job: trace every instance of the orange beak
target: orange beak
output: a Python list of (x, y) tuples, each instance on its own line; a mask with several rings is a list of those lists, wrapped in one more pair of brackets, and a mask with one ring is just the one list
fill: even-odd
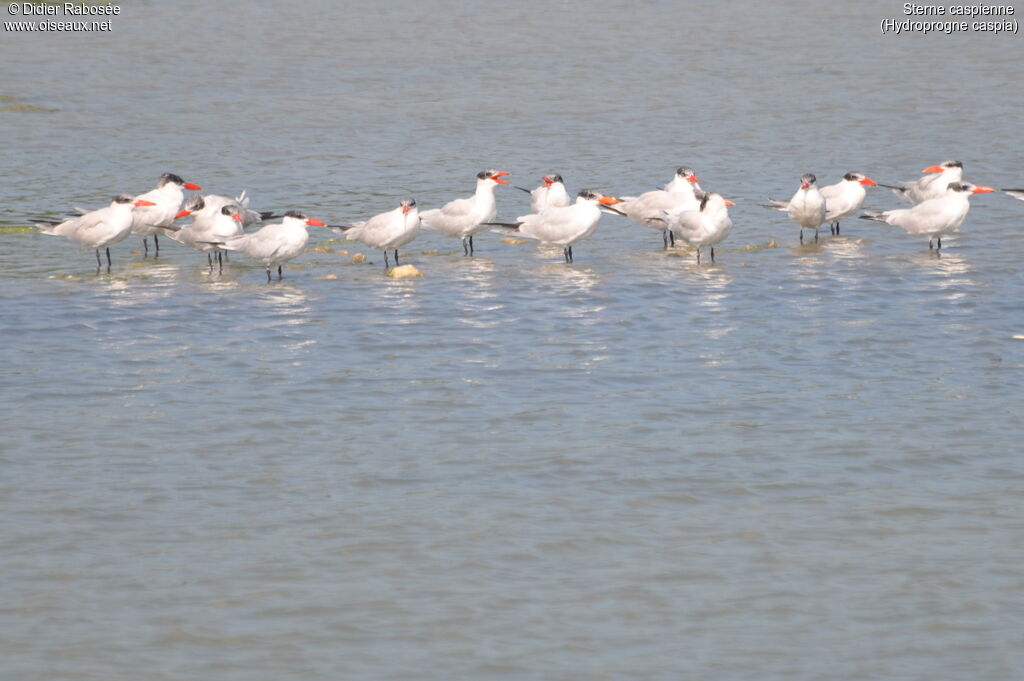
[(877, 183), (873, 180), (870, 178), (866, 177), (860, 181), (861, 184), (867, 186), (877, 186)]
[(152, 206), (156, 205), (155, 203), (147, 200), (139, 199), (134, 202), (133, 206)]
[(692, 183), (698, 183), (699, 181), (697, 177), (695, 176), (691, 176), (687, 178), (688, 181)]
[(986, 186), (977, 186), (971, 193), (988, 193), (996, 191), (996, 190), (990, 187)]
[(241, 215), (237, 213), (235, 213), (231, 215), (232, 219), (236, 221), (241, 223), (243, 221)]
[(324, 222), (318, 219), (314, 218), (308, 218), (305, 224), (311, 226), (325, 226)]
[(182, 209), (176, 214), (174, 218), (175, 220), (181, 218), (191, 215), (191, 211), (186, 209)]
[(736, 205), (733, 201), (726, 199), (725, 198), (724, 202), (726, 206), (734, 206)]
[(201, 191), (202, 189), (200, 186), (190, 182), (186, 182), (184, 185), (185, 189), (197, 191)]
[(941, 166), (937, 165), (933, 165), (922, 170), (922, 173), (940, 173), (944, 170)]
[(611, 196), (603, 195), (599, 200), (599, 204), (604, 205), (614, 205), (622, 202), (620, 200)]
[(544, 176), (542, 179), (544, 183), (545, 186), (549, 186), (554, 183), (552, 178), (548, 176)]
[(509, 184), (508, 181), (502, 180), (498, 178), (509, 175), (510, 173), (505, 171), (501, 171), (494, 174), (494, 175), (490, 178), (499, 184)]
[(404, 205), (403, 204), (402, 209), (403, 214), (408, 213), (410, 209), (410, 206), (406, 205)]

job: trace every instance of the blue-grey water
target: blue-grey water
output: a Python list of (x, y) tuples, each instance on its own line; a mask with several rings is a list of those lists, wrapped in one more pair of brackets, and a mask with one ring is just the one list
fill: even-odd
[[(963, 160), (969, 180), (996, 187), (1021, 186), (1021, 37), (980, 33), (882, 36), (879, 21), (902, 16), (902, 3), (455, 2), (125, 2), (109, 33), (3, 33), (0, 188), (0, 680), (138, 679), (761, 679), (1019, 679), (1024, 665), (1024, 408), (1024, 203), (1001, 194), (976, 195), (962, 235), (945, 240), (941, 258), (896, 228), (855, 219), (844, 223), (842, 236), (800, 247), (794, 225), (758, 204), (791, 194), (805, 171), (830, 184), (851, 169), (891, 184), (950, 157)], [(335, 224), (369, 216), (412, 194), (424, 209), (471, 192), (476, 171), (498, 167), (523, 187), (559, 171), (570, 186), (626, 195), (661, 186), (681, 163), (694, 166), (703, 185), (732, 199), (735, 228), (713, 266), (680, 249), (666, 255), (657, 232), (609, 215), (567, 266), (558, 251), (479, 235), (476, 258), (463, 258), (458, 243), (428, 231), (402, 252), (423, 278), (387, 279), (379, 254), (312, 227), (310, 249), (268, 286), (262, 267), (238, 255), (212, 275), (203, 256), (165, 240), (160, 259), (143, 258), (137, 237), (113, 247), (114, 268), (97, 276), (93, 252), (25, 229), (29, 216), (104, 205), (115, 192), (144, 192), (167, 170), (221, 194), (247, 189), (258, 209), (298, 208)], [(524, 193), (499, 188), (499, 215), (511, 219), (529, 207)], [(873, 189), (867, 207), (898, 207), (888, 190)]]

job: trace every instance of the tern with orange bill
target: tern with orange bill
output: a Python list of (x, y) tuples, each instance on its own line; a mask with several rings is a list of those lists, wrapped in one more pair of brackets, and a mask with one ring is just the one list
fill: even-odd
[(171, 224), (182, 205), (185, 189), (199, 191), (201, 187), (193, 183), (184, 181), (181, 177), (172, 173), (165, 173), (159, 178), (157, 188), (138, 196), (152, 205), (134, 209), (133, 218), (132, 233), (143, 237), (144, 254), (148, 255), (147, 236), (153, 236), (156, 255), (159, 256), (159, 243), (156, 235), (162, 228)]
[(288, 211), (283, 217), (282, 222), (267, 225), (255, 232), (212, 244), (230, 251), (239, 251), (256, 260), (263, 262), (266, 266), (268, 283), (271, 279), (271, 268), (277, 265), (278, 279), (282, 278), (282, 265), (302, 253), (308, 242), (308, 226), (327, 226), (324, 222), (318, 219), (309, 217), (298, 211)]
[(516, 186), (516, 188), (531, 195), (531, 213), (538, 213), (549, 207), (564, 207), (570, 205), (570, 198), (566, 190), (563, 179), (559, 173), (543, 176), (541, 185), (532, 190)]
[(573, 244), (593, 234), (600, 220), (603, 208), (621, 215), (617, 210), (608, 208), (621, 202), (617, 198), (592, 190), (583, 190), (578, 193), (576, 202), (568, 206), (547, 208), (540, 212), (521, 216), (513, 223), (490, 223), (504, 228), (514, 230), (520, 235), (547, 244), (561, 246), (566, 263), (573, 262)]
[(800, 228), (800, 243), (803, 244), (803, 229), (813, 229), (815, 233), (815, 242), (818, 242), (818, 231), (821, 224), (825, 221), (827, 212), (826, 201), (817, 187), (815, 174), (807, 173), (802, 176), (800, 187), (789, 201), (782, 201), (769, 198), (770, 203), (764, 207), (788, 213), (790, 217)]
[(855, 172), (847, 172), (841, 181), (821, 188), (820, 192), (826, 201), (826, 221), (830, 223), (830, 230), (833, 235), (838, 235), (840, 231), (840, 221), (856, 214), (862, 207), (865, 199), (867, 186), (878, 186), (875, 181), (861, 173)]
[(99, 249), (105, 249), (108, 272), (111, 266), (110, 246), (125, 239), (132, 231), (134, 209), (156, 206), (154, 202), (138, 197), (127, 195), (119, 195), (107, 206), (64, 221), (36, 220), (36, 226), (45, 234), (62, 236), (82, 245), (95, 249), (98, 269), (102, 266)]
[(192, 215), (194, 221), (181, 227), (172, 225), (163, 228), (171, 239), (207, 254), (209, 268), (213, 268), (213, 253), (215, 253), (221, 272), (223, 268), (223, 248), (215, 244), (244, 235), (243, 217), (240, 211), (244, 210), (235, 202), (225, 203), (215, 210), (218, 200), (211, 205), (203, 195), (193, 195), (186, 203), (184, 208), (177, 214), (176, 219)]
[(408, 198), (403, 200), (397, 208), (374, 216), (368, 220), (342, 226), (329, 225), (330, 228), (343, 233), (346, 239), (360, 241), (370, 247), (384, 250), (385, 267), (389, 267), (388, 258), (388, 250), (393, 248), (395, 265), (399, 265), (398, 248), (412, 242), (419, 233), (420, 219), (415, 199)]
[(657, 229), (663, 233), (663, 241), (665, 249), (674, 244), (674, 234), (666, 227), (663, 217), (665, 212), (677, 212), (698, 209), (703, 192), (693, 169), (686, 166), (682, 166), (677, 169), (674, 177), (663, 189), (646, 192), (636, 197), (621, 197), (621, 204), (616, 208), (638, 224)]
[[(266, 220), (280, 218), (281, 216), (276, 214), (272, 211), (256, 211), (249, 208), (250, 198), (244, 190), (236, 197), (212, 194), (201, 195), (203, 202), (203, 211), (189, 211), (193, 219), (200, 222), (213, 219), (220, 213), (223, 207), (230, 206), (240, 215), (243, 228), (247, 228)], [(184, 207), (188, 209), (188, 201)], [(180, 211), (177, 217), (181, 217)]]
[(933, 249), (932, 240), (937, 238), (937, 250), (942, 248), (942, 235), (958, 231), (965, 219), (970, 207), (969, 197), (973, 194), (995, 192), (994, 188), (963, 182), (951, 182), (942, 196), (924, 201), (909, 209), (901, 209), (878, 212), (867, 212), (860, 218), (882, 222), (899, 227), (911, 235), (929, 236), (929, 249)]
[(508, 172), (489, 169), (477, 174), (476, 190), (473, 196), (454, 200), (437, 209), (428, 210), (419, 214), (423, 226), (440, 232), (446, 236), (461, 238), (465, 255), (473, 255), (473, 236), (485, 229), (488, 223), (494, 220), (497, 210), (494, 191), (498, 184), (510, 184), (501, 177), (508, 176)]
[(879, 185), (890, 189), (901, 198), (916, 205), (928, 200), (946, 195), (946, 189), (950, 183), (961, 181), (963, 176), (963, 164), (957, 160), (949, 160), (942, 163), (930, 166), (922, 170), (927, 176), (915, 181), (902, 182), (899, 186), (880, 184)]
[(733, 224), (728, 213), (728, 206), (736, 206), (733, 202), (714, 192), (704, 194), (697, 210), (676, 211), (667, 214), (667, 226), (677, 236), (691, 246), (695, 247), (697, 263), (700, 264), (700, 247), (710, 247), (711, 262), (715, 263), (714, 246), (724, 240), (731, 231)]

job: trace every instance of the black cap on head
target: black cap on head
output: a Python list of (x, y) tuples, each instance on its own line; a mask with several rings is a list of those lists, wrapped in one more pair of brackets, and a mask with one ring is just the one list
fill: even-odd
[(131, 195), (121, 194), (113, 197), (113, 202), (120, 203), (118, 204), (134, 203), (135, 199)]
[(415, 199), (411, 198), (407, 198), (407, 199), (402, 200), (401, 205), (405, 206), (414, 207), (417, 205)]
[(202, 196), (198, 194), (195, 194), (188, 198), (185, 204), (185, 208), (191, 212), (196, 212), (203, 209), (205, 206), (205, 202)]
[(168, 183), (172, 183), (183, 186), (185, 182), (181, 177), (175, 174), (171, 173), (164, 173), (160, 178), (158, 182), (158, 187), (162, 187)]
[(562, 176), (559, 174), (549, 175), (552, 183), (564, 183)]
[(944, 167), (949, 168), (953, 168), (955, 167), (963, 169), (963, 163), (957, 160), (950, 160), (940, 164)]
[(801, 181), (806, 182), (809, 184), (816, 184), (816, 176), (810, 173), (806, 173), (801, 177)]
[(284, 214), (284, 217), (296, 218), (297, 219), (304, 220), (308, 219), (306, 215), (300, 211), (296, 210), (290, 210)]
[(683, 177), (691, 177), (695, 175), (695, 171), (691, 168), (687, 166), (680, 166), (676, 171), (676, 175)]
[(583, 189), (576, 195), (580, 198), (588, 199), (593, 200), (599, 200), (604, 195), (591, 189)]
[(237, 207), (231, 204), (229, 204), (222, 207), (220, 211), (221, 215), (231, 216), (237, 212)]

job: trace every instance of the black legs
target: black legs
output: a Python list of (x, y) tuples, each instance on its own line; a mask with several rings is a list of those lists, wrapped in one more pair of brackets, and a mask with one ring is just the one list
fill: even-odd
[[(153, 257), (159, 258), (159, 242), (156, 234), (153, 234), (153, 238), (155, 249), (155, 256)], [(147, 237), (144, 237), (143, 241), (144, 249), (144, 257), (148, 257), (148, 244)]]
[(566, 263), (570, 263), (574, 262), (573, 255), (572, 246), (570, 245), (563, 248), (563, 253)]
[(216, 260), (218, 264), (218, 273), (223, 273), (223, 262), (226, 258), (226, 254), (222, 251), (218, 250), (216, 251), (207, 251), (208, 259), (208, 265), (211, 273), (212, 273), (214, 260)]
[[(98, 248), (95, 250), (97, 262), (97, 273), (98, 275), (102, 267), (102, 263), (100, 253), (100, 249)], [(109, 273), (111, 269), (111, 258), (110, 254), (109, 247), (106, 247), (107, 271)]]

